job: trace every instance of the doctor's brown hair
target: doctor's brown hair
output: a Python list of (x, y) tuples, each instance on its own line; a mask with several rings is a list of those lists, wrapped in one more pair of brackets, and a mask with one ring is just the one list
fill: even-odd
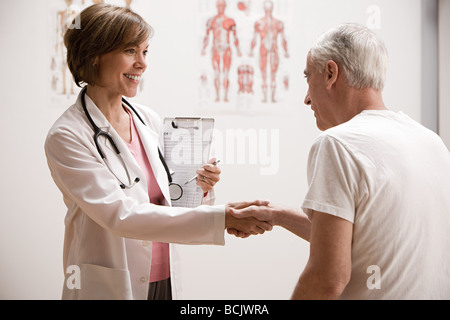
[(82, 11), (75, 21), (80, 21), (81, 25), (80, 28), (71, 28), (67, 30), (64, 36), (64, 43), (67, 49), (67, 64), (77, 86), (81, 87), (83, 83), (93, 85), (97, 85), (97, 69), (94, 63), (96, 58), (113, 51), (120, 50), (130, 47), (138, 46), (143, 42), (151, 37), (153, 33), (152, 27), (139, 15), (129, 9), (106, 4), (95, 4)]

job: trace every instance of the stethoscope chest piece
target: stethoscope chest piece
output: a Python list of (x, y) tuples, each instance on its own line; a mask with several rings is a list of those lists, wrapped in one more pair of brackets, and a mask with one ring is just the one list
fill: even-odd
[(172, 201), (176, 201), (180, 199), (181, 198), (183, 194), (183, 190), (181, 186), (178, 184), (174, 183), (170, 183), (169, 185), (169, 189), (170, 197)]

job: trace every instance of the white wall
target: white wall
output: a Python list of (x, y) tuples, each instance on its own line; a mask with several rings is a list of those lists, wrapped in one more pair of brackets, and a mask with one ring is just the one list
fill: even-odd
[[(391, 109), (404, 111), (417, 120), (421, 121), (421, 9), (420, 0), (340, 0), (316, 0), (292, 1), (292, 19), (288, 28), (291, 74), (291, 92), (283, 106), (256, 106), (251, 111), (227, 110), (212, 105), (210, 109), (198, 109), (198, 46), (201, 42), (197, 22), (198, 2), (175, 0), (135, 0), (136, 6), (145, 2), (150, 10), (141, 13), (157, 31), (152, 40), (145, 89), (135, 100), (148, 105), (163, 116), (212, 116), (216, 118), (216, 129), (224, 134), (227, 130), (279, 130), (279, 153), (274, 155), (279, 159), (279, 170), (273, 175), (261, 175), (260, 169), (265, 165), (224, 161), (222, 179), (216, 188), (217, 203), (262, 198), (292, 206), (300, 206), (306, 191), (306, 160), (311, 143), (318, 133), (312, 113), (302, 104), (307, 87), (302, 75), (309, 46), (318, 35), (337, 23), (345, 22), (374, 23), (382, 29), (376, 30), (386, 41), (390, 54), (391, 62), (385, 98), (387, 104)], [(59, 299), (63, 281), (62, 254), (65, 209), (60, 195), (49, 175), (43, 151), (43, 145), (47, 131), (51, 125), (69, 104), (56, 105), (49, 83), (50, 63), (49, 54), (54, 35), (50, 25), (49, 12), (59, 0), (34, 1), (18, 0), (0, 3), (0, 86), (1, 108), (0, 125), (3, 150), (0, 169), (2, 181), (0, 192), (3, 208), (0, 212), (0, 299)], [(226, 247), (183, 246), (181, 252), (184, 259), (185, 299), (288, 299), (308, 257), (308, 244), (284, 230), (278, 228), (269, 234), (245, 240), (235, 239), (226, 235)], [(237, 0), (228, 0), (229, 7), (236, 5)], [(381, 16), (376, 15), (378, 7)]]
[(0, 37), (1, 41), (0, 66), (1, 73), (0, 80), (1, 114), (0, 118), (1, 142), (3, 147), (1, 163), (1, 177), (6, 182), (1, 184), (0, 239), (0, 298), (25, 299), (47, 299), (58, 298), (61, 291), (62, 271), (61, 250), (62, 246), (64, 209), (61, 196), (54, 187), (48, 171), (43, 153), (43, 144), (46, 132), (61, 111), (48, 108), (48, 91), (45, 80), (48, 68), (47, 59), (47, 46), (46, 7), (45, 2), (21, 0), (8, 3), (3, 1), (0, 5)]
[(437, 0), (422, 0), (421, 13), (421, 27), (422, 31), (421, 38), (422, 45), (421, 52), (421, 65), (422, 69), (421, 80), (422, 78), (421, 85), (422, 109), (421, 118), (422, 124), (435, 132), (438, 132), (438, 110), (439, 98), (438, 100), (439, 84), (438, 72), (439, 64), (438, 43), (439, 39), (438, 34), (438, 9), (439, 5)]
[(440, 85), (439, 90), (439, 113), (440, 117), (439, 126), (439, 133), (449, 149), (450, 147), (450, 125), (449, 127), (450, 119), (450, 79), (448, 75), (450, 74), (450, 60), (449, 62), (450, 53), (450, 0), (440, 0), (439, 3), (439, 81)]

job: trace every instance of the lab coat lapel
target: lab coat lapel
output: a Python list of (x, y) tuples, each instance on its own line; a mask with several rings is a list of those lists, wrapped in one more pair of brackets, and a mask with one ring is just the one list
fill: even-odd
[(160, 189), (169, 205), (171, 204), (170, 196), (168, 186), (169, 182), (168, 180), (167, 173), (159, 157), (158, 147), (159, 147), (158, 141), (159, 141), (157, 133), (151, 130), (148, 126), (143, 124), (133, 111), (130, 110), (131, 114), (132, 114), (135, 125), (145, 149), (148, 158), (157, 182), (160, 188)]
[(90, 115), (94, 122), (100, 129), (105, 131), (109, 133), (111, 126), (107, 119), (106, 118), (100, 110), (95, 104), (90, 97), (87, 94), (85, 95), (86, 107)]
[[(118, 148), (127, 167), (132, 181), (138, 176), (142, 181), (138, 183), (144, 192), (144, 193), (148, 200), (148, 189), (145, 180), (145, 175), (136, 160), (123, 140), (109, 122), (100, 110), (90, 98), (87, 94), (86, 97), (86, 106), (89, 113), (95, 124), (102, 130), (108, 133), (113, 139)], [(98, 141), (101, 147), (107, 155), (106, 155), (112, 170), (117, 174), (124, 183), (128, 183), (128, 179), (125, 173), (125, 169), (119, 159), (109, 142), (104, 137), (100, 137)]]

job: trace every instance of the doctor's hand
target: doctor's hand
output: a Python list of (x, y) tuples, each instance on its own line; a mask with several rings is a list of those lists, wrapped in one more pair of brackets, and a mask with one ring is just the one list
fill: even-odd
[(208, 161), (209, 162), (196, 171), (197, 175), (197, 183), (202, 189), (204, 193), (211, 191), (215, 185), (220, 179), (221, 170), (217, 165), (216, 158), (213, 158)]
[(268, 201), (258, 200), (259, 201), (247, 202), (229, 203), (226, 207), (226, 223), (227, 232), (238, 237), (242, 238), (246, 238), (252, 235), (262, 234), (266, 231), (271, 231), (273, 224), (270, 222), (263, 219), (259, 219), (254, 217), (249, 214), (245, 217), (243, 216), (239, 216), (239, 210), (251, 207), (264, 207), (270, 204)]

